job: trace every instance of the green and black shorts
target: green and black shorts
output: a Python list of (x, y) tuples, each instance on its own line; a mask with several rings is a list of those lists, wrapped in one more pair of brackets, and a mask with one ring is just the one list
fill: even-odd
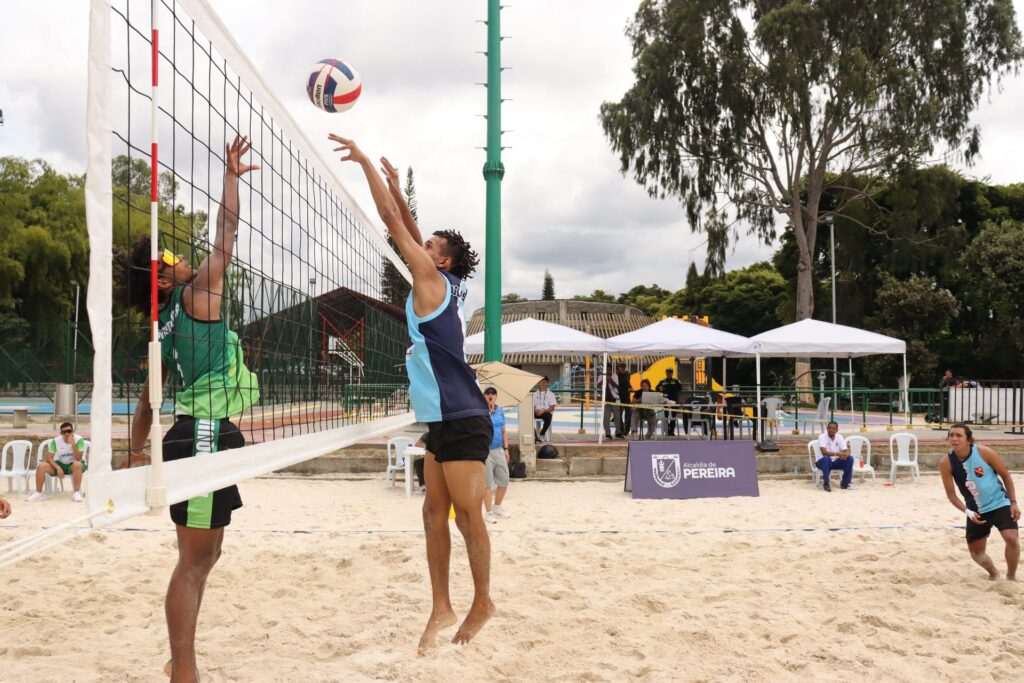
[[(166, 462), (241, 447), (245, 445), (244, 438), (238, 427), (227, 419), (215, 420), (198, 419), (181, 414), (163, 439), (163, 457)], [(241, 507), (242, 503), (238, 487), (233, 485), (226, 488), (171, 505), (170, 514), (172, 521), (177, 525), (190, 528), (213, 529), (225, 527), (230, 524), (232, 511)]]

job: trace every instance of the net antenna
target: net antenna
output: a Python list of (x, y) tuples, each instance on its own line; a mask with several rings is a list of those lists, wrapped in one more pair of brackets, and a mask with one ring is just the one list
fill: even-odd
[[(404, 310), (389, 303), (383, 289), (395, 273), (410, 283), (411, 275), (377, 224), (357, 205), (318, 150), (301, 130), (206, 0), (90, 0), (88, 73), (86, 209), (90, 246), (90, 275), (86, 298), (94, 345), (90, 464), (87, 476), (88, 514), (61, 529), (74, 536), (85, 522), (97, 528), (198, 496), (406, 426), (412, 422), (403, 362), (407, 343)], [(245, 446), (166, 462), (162, 439), (182, 413), (230, 421), (244, 435)], [(127, 442), (135, 400), (149, 401), (154, 417), (149, 433), (150, 466), (114, 471), (111, 463), (127, 458)], [(238, 176), (237, 215), (227, 211), (226, 147), (240, 134), (252, 144), (244, 160), (260, 169)], [(166, 317), (176, 300), (189, 305), (188, 296), (220, 301), (209, 321), (189, 316), (169, 351)], [(179, 253), (199, 274), (179, 300), (157, 288), (166, 249), (172, 264)], [(16, 548), (0, 547), (0, 566), (59, 542), (51, 532), (42, 540), (22, 539)], [(201, 288), (204, 264), (225, 257), (222, 286)], [(114, 304), (112, 292), (127, 281), (130, 300), (149, 300), (137, 310)], [(149, 252), (132, 265), (132, 247), (148, 236)], [(111, 251), (132, 267), (115, 273)], [(222, 241), (236, 220), (234, 238)], [(139, 395), (148, 377), (149, 396)]]

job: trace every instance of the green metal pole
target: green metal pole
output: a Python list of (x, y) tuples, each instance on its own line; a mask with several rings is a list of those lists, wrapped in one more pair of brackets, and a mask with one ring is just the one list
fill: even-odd
[(483, 170), (486, 186), (485, 307), (484, 336), (484, 361), (498, 361), (502, 360), (501, 322), (501, 184), (504, 174), (504, 167), (501, 161), (502, 146), (501, 141), (501, 67), (500, 0), (488, 0), (487, 89), (487, 139), (486, 160)]

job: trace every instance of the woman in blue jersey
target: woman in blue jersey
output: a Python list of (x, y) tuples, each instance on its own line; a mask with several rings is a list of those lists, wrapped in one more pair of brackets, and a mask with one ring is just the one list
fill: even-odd
[[(952, 449), (938, 465), (947, 496), (951, 504), (966, 515), (966, 540), (972, 559), (987, 571), (992, 581), (1000, 577), (992, 560), (986, 553), (987, 540), (993, 526), (998, 529), (1005, 542), (1006, 578), (1014, 582), (1020, 552), (1018, 524), (1020, 513), (1012, 480), (1002, 459), (990, 447), (975, 444), (971, 430), (965, 423), (954, 423), (949, 430), (948, 439)], [(958, 500), (955, 489), (959, 490), (965, 501)]]
[(450, 602), (449, 585), (450, 540), (448, 522), (449, 507), (454, 505), (457, 526), (465, 539), (474, 586), (474, 601), (452, 641), (461, 645), (471, 640), (495, 612), (489, 593), (490, 567), (490, 543), (482, 511), (485, 490), (485, 467), (493, 432), (488, 406), (464, 355), (465, 316), (462, 309), (466, 294), (465, 281), (477, 266), (478, 256), (455, 230), (436, 231), (425, 242), (402, 195), (397, 172), (386, 159), (381, 159), (387, 185), (364, 153), (351, 140), (332, 134), (329, 139), (341, 145), (334, 150), (345, 153), (340, 160), (356, 162), (364, 173), (379, 214), (410, 268), (414, 284), (405, 308), (412, 345), (407, 355), (410, 394), (417, 419), (429, 425), (429, 448), (424, 465), (426, 485), (423, 516), (433, 601), (431, 613), (418, 647), (421, 654), (432, 647), (440, 630), (455, 624), (458, 620)]

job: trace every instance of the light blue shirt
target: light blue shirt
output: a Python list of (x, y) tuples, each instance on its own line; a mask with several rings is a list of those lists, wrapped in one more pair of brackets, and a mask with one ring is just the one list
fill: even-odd
[(493, 429), (493, 435), (492, 440), (489, 446), (490, 449), (503, 448), (503, 435), (502, 431), (506, 423), (505, 413), (502, 407), (496, 406), (493, 412), (490, 413)]

